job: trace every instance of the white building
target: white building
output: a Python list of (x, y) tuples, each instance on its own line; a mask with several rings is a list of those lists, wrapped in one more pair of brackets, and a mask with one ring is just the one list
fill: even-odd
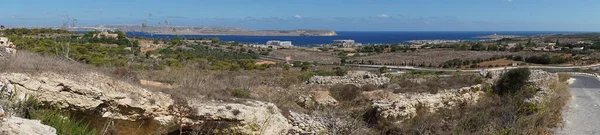
[(576, 51), (583, 51), (584, 49), (584, 47), (575, 47), (571, 50)]
[(293, 45), (291, 41), (283, 41), (275, 40), (271, 40), (266, 43), (267, 46), (271, 45), (276, 46), (288, 47), (292, 47)]
[(333, 43), (334, 46), (343, 47), (351, 47), (355, 46), (355, 41), (353, 40), (334, 40)]

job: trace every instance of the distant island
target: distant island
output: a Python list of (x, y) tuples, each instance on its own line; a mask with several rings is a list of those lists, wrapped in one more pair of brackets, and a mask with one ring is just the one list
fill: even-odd
[(253, 36), (337, 36), (337, 33), (335, 31), (327, 30), (306, 30), (302, 29), (296, 30), (251, 30), (242, 28), (232, 27), (203, 27), (181, 26), (148, 26), (142, 27), (138, 25), (109, 25), (105, 26), (94, 26), (72, 27), (68, 30), (75, 31), (84, 31), (101, 30), (99, 31), (108, 30), (118, 30), (130, 32), (145, 32), (154, 34), (177, 35), (230, 35)]
[(490, 39), (495, 39), (510, 38), (520, 37), (522, 36), (510, 35), (502, 35), (492, 34), (494, 35), (480, 36), (474, 38)]

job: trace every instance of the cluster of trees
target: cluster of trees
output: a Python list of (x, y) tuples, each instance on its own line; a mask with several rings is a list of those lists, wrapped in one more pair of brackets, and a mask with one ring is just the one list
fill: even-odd
[(12, 39), (19, 50), (25, 50), (39, 53), (45, 55), (64, 57), (84, 63), (99, 66), (125, 66), (126, 62), (124, 59), (124, 56), (130, 54), (134, 54), (134, 52), (129, 50), (124, 49), (124, 47), (109, 47), (96, 43), (85, 43), (71, 42), (57, 39), (47, 38), (24, 38), (17, 36), (8, 36)]
[(464, 50), (483, 51), (511, 51), (515, 52), (522, 51), (524, 47), (519, 45), (513, 48), (507, 48), (501, 45), (487, 45), (480, 43), (464, 43), (466, 44), (462, 44), (442, 45), (432, 45), (431, 48), (451, 48), (457, 50)]
[(574, 60), (574, 58), (573, 57), (555, 56), (549, 56), (551, 55), (543, 54), (545, 55), (537, 56), (533, 56), (525, 58), (525, 61), (529, 63), (542, 64), (561, 64), (569, 62)]
[[(130, 41), (125, 33), (120, 31), (111, 31), (108, 33), (118, 34), (118, 38), (96, 37), (93, 35), (101, 32), (94, 31), (87, 33), (82, 37), (76, 36), (62, 36), (43, 38), (37, 38), (22, 36), (19, 34), (24, 34), (29, 35), (43, 33), (51, 34), (62, 33), (67, 33), (68, 31), (48, 29), (11, 29), (7, 33), (8, 37), (13, 40), (18, 49), (39, 53), (45, 55), (51, 55), (98, 66), (113, 66), (117, 67), (126, 66), (131, 66), (135, 68), (160, 69), (167, 67), (181, 67), (188, 64), (197, 64), (201, 69), (224, 70), (252, 70), (256, 69), (263, 70), (269, 67), (269, 65), (256, 65), (254, 59), (257, 59), (259, 54), (255, 53), (249, 53), (238, 51), (226, 51), (219, 49), (214, 49), (207, 46), (202, 46), (192, 45), (188, 46), (178, 45), (173, 45), (167, 48), (149, 52), (144, 56), (139, 54), (138, 41)], [(160, 56), (159, 59), (149, 58), (153, 55)], [(104, 44), (118, 44), (118, 46), (107, 46)], [(212, 42), (219, 42), (216, 38)], [(172, 39), (161, 39), (168, 41)]]
[(108, 31), (108, 33), (113, 34), (118, 34), (118, 37), (116, 38), (110, 38), (102, 36), (100, 37), (94, 37), (95, 34), (99, 34), (101, 32), (97, 31), (90, 31), (83, 36), (83, 38), (79, 39), (78, 38), (79, 42), (83, 42), (108, 44), (116, 44), (120, 46), (135, 47), (139, 47), (139, 41), (135, 40), (136, 41), (130, 41), (125, 33), (121, 31)]
[(388, 49), (387, 51), (392, 52), (396, 52), (403, 51), (405, 52), (410, 50), (414, 51), (415, 50), (408, 47), (410, 46), (404, 45), (365, 45), (367, 46), (363, 46), (357, 49), (358, 52), (367, 53), (383, 53)]
[(18, 36), (25, 35), (30, 35), (47, 34), (68, 34), (73, 33), (67, 30), (60, 29), (42, 28), (36, 29), (18, 28), (11, 28), (13, 29), (9, 29), (3, 30), (4, 33), (8, 35), (20, 35)]

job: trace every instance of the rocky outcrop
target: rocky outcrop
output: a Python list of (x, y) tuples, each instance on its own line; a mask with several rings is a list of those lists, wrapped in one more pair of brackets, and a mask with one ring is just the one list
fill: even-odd
[(283, 116), (278, 108), (274, 104), (257, 101), (248, 101), (243, 103), (211, 103), (193, 102), (191, 105), (192, 108), (196, 108), (197, 112), (195, 116), (200, 118), (194, 119), (187, 119), (187, 120), (197, 124), (209, 123), (217, 121), (223, 121), (232, 122), (238, 126), (235, 127), (236, 133), (260, 134), (271, 135), (284, 134), (287, 130), (292, 128), (287, 119)]
[(56, 129), (52, 127), (43, 124), (38, 120), (33, 120), (25, 119), (17, 117), (8, 117), (3, 119), (0, 123), (0, 134), (3, 135), (56, 135), (57, 133)]
[(383, 85), (389, 82), (390, 79), (384, 76), (374, 74), (369, 72), (363, 71), (350, 71), (347, 75), (343, 76), (315, 76), (309, 79), (308, 84), (328, 85), (343, 84), (352, 84), (360, 87), (361, 86), (369, 84), (376, 85)]
[(451, 107), (463, 102), (471, 104), (477, 103), (477, 100), (485, 93), (481, 91), (481, 85), (474, 85), (474, 86), (457, 89), (442, 90), (435, 94), (427, 93), (401, 93), (397, 94), (389, 93), (383, 98), (383, 100), (381, 96), (374, 97), (375, 93), (387, 93), (383, 91), (376, 91), (367, 93), (367, 97), (370, 97), (374, 102), (372, 106), (375, 111), (378, 118), (383, 119), (391, 119), (401, 121), (414, 117), (416, 114), (418, 107), (424, 107), (429, 109), (428, 112), (434, 112), (440, 108)]
[[(87, 116), (91, 121), (90, 125), (100, 130), (107, 122), (114, 121), (119, 134), (152, 134), (159, 133), (164, 134), (178, 129), (179, 125), (175, 122), (177, 117), (169, 107), (175, 104), (169, 95), (162, 93), (154, 93), (140, 87), (97, 73), (90, 72), (85, 74), (77, 75), (61, 75), (53, 73), (43, 73), (35, 75), (18, 73), (0, 73), (0, 89), (4, 95), (24, 100), (31, 96), (43, 104), (53, 106), (79, 114)], [(219, 127), (236, 129), (237, 133), (258, 134), (278, 134), (292, 127), (274, 104), (256, 101), (250, 101), (235, 103), (219, 103), (197, 100), (188, 102), (195, 113), (185, 117), (184, 124), (190, 126), (214, 123), (230, 123), (228, 127)]]
[[(528, 81), (532, 86), (536, 87), (537, 91), (533, 98), (528, 99), (525, 101), (532, 102), (538, 102), (544, 100), (550, 94), (552, 94), (552, 88), (551, 90), (552, 85), (553, 85), (559, 81), (559, 77), (557, 73), (545, 72), (547, 71), (539, 70), (530, 70), (530, 75)], [(487, 80), (488, 85), (489, 84), (495, 84), (501, 77), (506, 71), (492, 71), (494, 72), (489, 72), (491, 76), (491, 79)]]
[(7, 47), (8, 46), (0, 46), (0, 58), (4, 57), (8, 57), (11, 56), (16, 53), (16, 49)]
[(299, 105), (305, 108), (313, 108), (319, 106), (336, 106), (338, 105), (338, 101), (330, 95), (329, 91), (314, 91), (310, 93), (312, 94), (310, 95), (301, 95), (296, 101), (298, 104)]
[(552, 73), (540, 70), (530, 70), (531, 73), (528, 81), (534, 86), (538, 89), (535, 95), (531, 98), (526, 100), (528, 102), (538, 102), (546, 100), (550, 95), (554, 93), (552, 89), (552, 85), (559, 83), (559, 77), (557, 73)]
[(316, 134), (322, 132), (326, 132), (327, 128), (327, 127), (326, 123), (331, 122), (331, 120), (321, 117), (317, 117), (306, 114), (299, 113), (291, 111), (290, 112), (290, 121), (294, 127), (291, 132), (293, 133), (306, 134)]

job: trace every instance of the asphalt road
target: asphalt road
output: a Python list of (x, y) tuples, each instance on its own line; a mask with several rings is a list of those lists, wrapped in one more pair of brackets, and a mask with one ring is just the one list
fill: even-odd
[(580, 75), (573, 75), (573, 78), (577, 80), (569, 86), (571, 93), (572, 97), (568, 104), (568, 108), (564, 110), (563, 117), (565, 121), (563, 129), (558, 129), (556, 133), (562, 135), (600, 135), (600, 81), (597, 79), (592, 77)]

